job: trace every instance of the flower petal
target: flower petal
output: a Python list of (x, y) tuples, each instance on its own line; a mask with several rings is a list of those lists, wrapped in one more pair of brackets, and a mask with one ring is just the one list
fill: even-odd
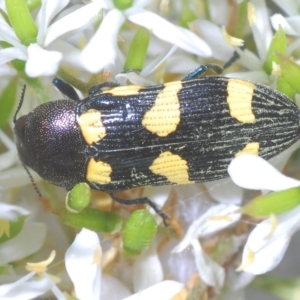
[(27, 53), (21, 49), (12, 47), (8, 48), (2, 49), (0, 51), (0, 65), (2, 65), (6, 63), (15, 59), (26, 60), (27, 58)]
[(1, 14), (0, 15), (0, 29), (1, 27), (0, 34), (0, 41), (4, 41), (8, 43), (17, 48), (19, 48), (25, 52), (26, 52), (26, 47), (23, 45), (21, 43), (15, 33), (13, 29), (7, 23)]
[(18, 156), (17, 151), (8, 151), (0, 155), (0, 171), (1, 171), (10, 167), (19, 161), (19, 157)]
[(144, 10), (137, 10), (131, 14), (127, 14), (128, 19), (132, 22), (144, 27), (148, 29), (155, 35), (159, 38), (180, 48), (191, 53), (204, 57), (209, 57), (212, 53), (210, 47), (199, 37), (191, 31), (187, 29), (174, 25), (170, 23), (163, 18), (151, 12)]
[(122, 282), (116, 278), (104, 273), (102, 276), (101, 287), (101, 295), (100, 299), (118, 300), (123, 299), (126, 297), (128, 297), (132, 294), (129, 289), (125, 286), (123, 282)]
[(155, 70), (173, 54), (177, 48), (178, 47), (173, 46), (169, 49), (167, 49), (162, 53), (152, 60), (151, 61), (148, 65), (144, 67), (140, 74), (142, 76), (147, 76), (151, 74)]
[(184, 288), (184, 284), (181, 283), (176, 281), (169, 280), (165, 280), (142, 291), (124, 299), (122, 300), (139, 300), (143, 299), (143, 300), (164, 299), (171, 299), (177, 294)]
[(268, 12), (266, 4), (264, 0), (250, 0), (248, 8), (248, 17), (249, 15), (249, 7), (253, 7), (255, 10), (253, 13), (255, 14), (254, 18), (254, 22), (250, 24), (258, 53), (261, 60), (264, 61), (273, 35), (270, 24), (269, 19)]
[(206, 42), (207, 42), (210, 47), (212, 52), (212, 56), (217, 59), (225, 62), (233, 55), (234, 49), (231, 45), (228, 44), (224, 38), (220, 27), (215, 24), (211, 22), (206, 20), (202, 20), (198, 19), (198, 20), (192, 22), (193, 26), (197, 29), (197, 32), (201, 32), (201, 35)]
[(244, 192), (242, 188), (233, 183), (230, 179), (226, 178), (227, 179), (222, 179), (217, 181), (209, 182), (204, 183), (207, 188), (208, 193), (216, 200), (221, 203), (228, 204), (234, 204), (239, 205), (242, 201)]
[(240, 156), (233, 159), (228, 168), (228, 172), (232, 180), (238, 185), (244, 188), (258, 190), (264, 190), (279, 191), (290, 188), (300, 186), (300, 181), (286, 176), (282, 174), (266, 161), (260, 157), (253, 155), (244, 154)]
[(57, 51), (63, 54), (62, 58), (61, 63), (62, 64), (75, 69), (78, 70), (84, 71), (85, 69), (81, 61), (81, 52), (80, 50), (69, 43), (63, 40), (55, 40), (55, 41), (51, 43), (47, 49), (51, 51)]
[[(27, 185), (31, 182), (29, 177), (28, 176), (28, 175), (24, 169), (21, 165), (16, 165), (18, 166), (0, 172), (0, 188), (6, 190), (10, 189), (11, 188), (19, 187)], [(41, 180), (41, 179), (36, 173), (32, 173), (35, 182), (37, 182)]]
[(29, 273), (29, 274), (20, 279), (19, 280), (9, 284), (4, 284), (0, 285), (0, 298), (4, 300), (11, 300), (32, 299), (36, 299), (37, 297), (42, 295), (49, 291), (53, 285), (52, 281), (47, 278), (40, 278), (36, 280), (28, 280), (35, 274)]
[(127, 80), (128, 80), (133, 84), (141, 86), (151, 86), (155, 85), (155, 83), (134, 72), (129, 72), (125, 73), (120, 73), (117, 75), (115, 77), (117, 81), (118, 82), (122, 85), (126, 85)]
[(37, 39), (38, 44), (42, 45), (46, 30), (54, 16), (58, 14), (70, 1), (71, 0), (52, 0), (50, 1), (42, 1), (42, 4), (36, 18), (36, 23), (38, 28), (38, 32)]
[(163, 271), (162, 266), (156, 251), (156, 243), (152, 243), (152, 245), (139, 256), (134, 263), (133, 276), (134, 292), (139, 292), (149, 287), (162, 281), (163, 279)]
[(191, 244), (193, 240), (199, 237), (203, 237), (208, 236), (226, 228), (230, 226), (239, 221), (241, 214), (235, 213), (239, 208), (238, 206), (221, 204), (212, 207), (191, 224), (186, 233), (184, 237), (181, 241), (172, 251), (173, 253), (180, 252), (187, 248)]
[[(287, 18), (285, 18), (280, 14), (275, 14), (270, 18), (273, 28), (276, 30), (278, 30), (280, 26), (281, 26), (285, 33), (289, 35), (294, 35), (296, 36), (300, 34), (299, 30), (297, 30), (297, 26), (294, 31), (294, 29), (289, 23)], [(298, 25), (299, 27), (300, 18), (297, 17)]]
[(109, 65), (114, 64), (118, 54), (117, 37), (119, 29), (125, 20), (124, 15), (119, 10), (115, 9), (108, 12), (95, 34), (84, 49), (82, 50), (82, 54), (81, 58), (83, 64), (88, 72), (96, 73), (103, 69), (104, 67)]
[(0, 219), (4, 219), (8, 220), (13, 221), (17, 220), (19, 217), (26, 216), (30, 214), (30, 211), (29, 211), (24, 208), (14, 205), (12, 205), (4, 203), (0, 203)]
[(44, 76), (48, 76), (55, 75), (59, 67), (59, 64), (62, 59), (62, 53), (55, 51), (47, 51), (42, 48), (37, 44), (31, 44), (28, 48), (28, 59), (26, 63), (25, 70), (29, 77), (33, 77)]
[(195, 238), (191, 243), (194, 249), (194, 253), (196, 265), (198, 271), (201, 278), (207, 285), (212, 286), (218, 291), (223, 287), (225, 279), (225, 270), (220, 265), (215, 262), (205, 253), (203, 251), (199, 241)]
[(244, 249), (242, 262), (239, 269), (256, 275), (265, 273), (276, 267), (282, 259), (289, 244), (290, 238), (297, 228), (300, 220), (300, 205), (298, 207), (286, 213), (281, 214), (277, 218), (277, 225), (274, 231), (272, 222), (270, 218), (260, 223), (250, 234)]
[(24, 258), (34, 253), (39, 250), (42, 246), (46, 237), (46, 228), (45, 224), (41, 223), (25, 223), (23, 228), (19, 234), (14, 238), (7, 241), (0, 245), (0, 261), (2, 266), (10, 262)]
[(44, 41), (39, 41), (46, 47), (53, 41), (62, 35), (68, 32), (75, 30), (82, 29), (93, 20), (93, 18), (101, 9), (106, 7), (105, 2), (100, 0), (99, 0), (92, 3), (88, 4), (77, 10), (69, 14), (50, 25), (45, 34)]
[(87, 229), (82, 229), (66, 252), (65, 257), (65, 262), (67, 271), (74, 285), (76, 297), (80, 299), (100, 299), (101, 275), (101, 270), (100, 263), (102, 252), (98, 236), (96, 233)]
[(289, 15), (291, 15), (298, 14), (299, 10), (299, 2), (294, 0), (284, 0), (286, 1), (278, 0), (271, 0), (277, 5), (285, 12)]

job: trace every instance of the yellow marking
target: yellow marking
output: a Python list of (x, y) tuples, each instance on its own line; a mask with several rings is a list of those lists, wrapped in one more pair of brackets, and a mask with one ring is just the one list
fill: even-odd
[(88, 163), (87, 170), (87, 180), (90, 182), (95, 182), (101, 184), (106, 184), (112, 181), (110, 175), (112, 171), (112, 169), (110, 165), (102, 161), (97, 161), (93, 158), (92, 157)]
[(106, 133), (106, 130), (101, 120), (101, 112), (97, 110), (93, 109), (89, 110), (78, 117), (77, 121), (81, 130), (81, 132), (85, 140), (88, 145), (92, 145), (94, 143), (98, 142), (105, 137)]
[(103, 92), (102, 92), (103, 94), (108, 93), (106, 94), (111, 94), (114, 96), (126, 96), (135, 95), (139, 94), (139, 91), (143, 88), (140, 86), (133, 85), (129, 85), (127, 86), (121, 86), (110, 89)]
[(166, 136), (175, 131), (180, 121), (180, 116), (179, 101), (177, 93), (181, 90), (182, 86), (181, 82), (180, 81), (173, 83), (165, 84), (164, 88), (157, 96), (155, 102), (153, 106), (150, 110), (146, 112), (143, 118), (142, 123), (149, 131), (156, 134), (161, 137)]
[(255, 116), (252, 111), (252, 102), (253, 94), (255, 87), (255, 85), (249, 82), (243, 80), (237, 79), (228, 79), (227, 90), (228, 94), (227, 98), (227, 102), (229, 106), (230, 115), (235, 118), (239, 121), (243, 123), (252, 123), (256, 121)]
[(257, 142), (251, 142), (253, 143), (248, 143), (242, 150), (237, 152), (235, 155), (235, 157), (237, 157), (243, 154), (248, 154), (257, 155), (258, 157), (259, 147), (259, 143)]
[(189, 179), (187, 162), (178, 155), (174, 154), (168, 151), (167, 151), (160, 154), (159, 157), (154, 160), (152, 164), (149, 168), (154, 174), (159, 175), (165, 176), (170, 182), (178, 184), (187, 184), (194, 183), (194, 181), (190, 181)]

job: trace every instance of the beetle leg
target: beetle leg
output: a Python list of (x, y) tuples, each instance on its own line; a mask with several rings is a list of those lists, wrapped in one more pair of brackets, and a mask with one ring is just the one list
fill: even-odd
[(89, 91), (89, 95), (93, 95), (98, 94), (102, 92), (104, 88), (111, 88), (119, 86), (119, 84), (114, 82), (106, 81), (108, 82), (104, 82), (98, 85), (91, 87)]
[(218, 74), (220, 74), (223, 72), (223, 68), (221, 66), (214, 64), (206, 64), (200, 66), (185, 76), (182, 80), (182, 81), (186, 81), (194, 79), (199, 78), (201, 74), (202, 74), (208, 70), (210, 69), (214, 71)]
[(80, 101), (80, 99), (78, 95), (73, 86), (68, 83), (57, 77), (55, 77), (52, 82), (53, 85), (65, 96), (69, 99), (76, 101)]
[(168, 226), (167, 219), (169, 219), (168, 215), (166, 214), (156, 206), (156, 204), (146, 197), (133, 199), (123, 199), (116, 196), (112, 193), (110, 193), (110, 195), (114, 201), (115, 201), (124, 205), (144, 204), (146, 204), (153, 208), (156, 213), (163, 219), (163, 222), (165, 226)]

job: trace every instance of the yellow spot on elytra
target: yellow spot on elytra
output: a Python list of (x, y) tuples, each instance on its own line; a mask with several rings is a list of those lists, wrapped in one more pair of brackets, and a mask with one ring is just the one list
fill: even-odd
[(30, 263), (28, 262), (26, 266), (26, 270), (29, 271), (33, 272), (38, 273), (46, 272), (47, 268), (48, 265), (52, 263), (56, 255), (56, 251), (54, 249), (50, 254), (49, 258), (47, 260), (36, 263)]
[(242, 150), (237, 152), (235, 155), (235, 157), (237, 157), (243, 154), (248, 154), (257, 155), (258, 157), (259, 147), (259, 143), (257, 142), (251, 142), (253, 143), (248, 143)]
[(241, 264), (241, 265), (235, 270), (239, 272), (244, 270), (251, 265), (254, 261), (255, 256), (255, 252), (254, 252), (250, 249), (248, 248), (244, 250), (248, 252), (246, 252), (246, 257)]
[(93, 109), (91, 109), (79, 116), (77, 120), (79, 126), (82, 134), (85, 140), (88, 145), (92, 145), (94, 143), (98, 142), (105, 137), (106, 133), (106, 130), (102, 122), (101, 117), (101, 112), (97, 110)]
[(228, 79), (227, 90), (228, 94), (227, 98), (227, 102), (229, 106), (230, 115), (235, 118), (239, 121), (243, 123), (252, 123), (256, 121), (255, 116), (252, 111), (252, 102), (253, 94), (255, 87), (253, 83), (238, 79)]
[(93, 158), (92, 157), (88, 163), (87, 170), (87, 180), (90, 182), (95, 182), (101, 184), (105, 184), (110, 183), (111, 179), (110, 175), (112, 171), (112, 169), (110, 165), (102, 161), (97, 161)]
[(148, 111), (145, 114), (142, 121), (143, 126), (149, 131), (156, 134), (161, 137), (166, 136), (175, 131), (180, 121), (180, 108), (178, 96), (178, 92), (181, 90), (182, 86), (181, 82), (179, 81), (177, 82), (169, 83), (165, 84), (163, 89), (157, 96), (154, 104), (152, 108)]
[(194, 181), (190, 181), (189, 179), (187, 162), (178, 155), (174, 154), (168, 151), (167, 151), (160, 154), (159, 157), (154, 160), (152, 164), (149, 168), (153, 173), (158, 175), (165, 176), (170, 182), (178, 184), (187, 184), (194, 183)]
[(139, 94), (139, 90), (143, 87), (134, 85), (129, 85), (127, 86), (121, 86), (110, 89), (106, 91), (102, 92), (102, 94), (110, 94), (114, 96), (126, 96), (135, 95)]
[(8, 237), (10, 237), (10, 224), (9, 220), (5, 219), (0, 219), (0, 236), (1, 238), (4, 234)]

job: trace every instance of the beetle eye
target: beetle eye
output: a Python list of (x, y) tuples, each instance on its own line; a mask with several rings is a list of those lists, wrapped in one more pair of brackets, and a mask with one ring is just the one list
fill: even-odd
[(27, 115), (25, 115), (23, 116), (18, 119), (17, 120), (15, 124), (15, 132), (18, 138), (18, 139), (23, 140), (25, 136), (25, 132), (26, 124)]

